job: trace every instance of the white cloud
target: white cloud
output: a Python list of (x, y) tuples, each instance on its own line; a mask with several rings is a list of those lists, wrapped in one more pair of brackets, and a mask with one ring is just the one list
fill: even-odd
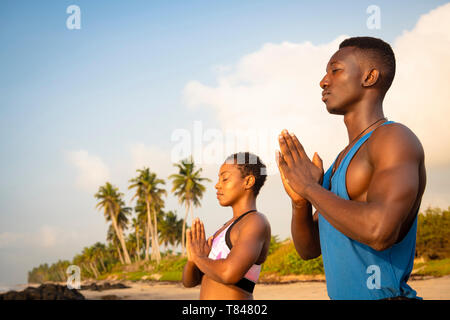
[(143, 169), (143, 167), (148, 167), (152, 172), (156, 172), (159, 177), (166, 178), (175, 171), (175, 168), (170, 160), (170, 154), (168, 151), (156, 146), (150, 146), (143, 143), (136, 143), (130, 146), (132, 162), (133, 174), (134, 175), (137, 169)]
[(4, 248), (12, 246), (19, 242), (23, 239), (24, 235), (20, 233), (6, 232), (4, 232), (0, 234), (0, 248)]
[(71, 151), (67, 153), (68, 158), (71, 164), (75, 166), (78, 170), (78, 174), (75, 182), (77, 187), (90, 193), (93, 193), (97, 191), (99, 186), (103, 184), (110, 179), (109, 169), (100, 157), (94, 155), (90, 155), (87, 151), (83, 150), (77, 151)]
[(427, 165), (450, 165), (450, 151), (448, 147), (450, 140), (450, 130), (448, 130), (448, 120), (450, 116), (450, 110), (449, 106), (450, 94), (448, 76), (450, 72), (450, 3), (433, 10), (422, 16), (413, 30), (404, 32), (394, 43), (394, 50), (396, 54), (398, 70), (390, 94), (386, 98), (386, 109), (393, 119), (397, 119), (407, 125), (416, 133), (423, 143), (426, 155)]
[(59, 246), (60, 247), (74, 242), (79, 239), (78, 233), (73, 230), (69, 230), (54, 226), (44, 225), (35, 231), (27, 233), (23, 232), (6, 232), (0, 233), (0, 248), (51, 248)]
[[(317, 45), (307, 42), (297, 44), (286, 42), (279, 44), (267, 43), (258, 51), (245, 55), (232, 67), (218, 74), (216, 86), (209, 86), (196, 81), (189, 81), (184, 88), (184, 101), (189, 108), (209, 108), (215, 110), (222, 131), (230, 129), (255, 128), (280, 131), (283, 127), (294, 131), (301, 141), (310, 156), (316, 150), (324, 160), (325, 166), (329, 166), (339, 152), (347, 143), (347, 136), (342, 117), (329, 115), (321, 99), (319, 82), (325, 73), (325, 66), (332, 54), (338, 49), (338, 44), (347, 36), (339, 36), (329, 44)], [(450, 4), (446, 4), (422, 16), (415, 27), (399, 36), (393, 44), (397, 60), (397, 75), (385, 101), (385, 113), (389, 119), (403, 123), (411, 128), (420, 139), (425, 149), (427, 167), (450, 167), (450, 131), (447, 123), (450, 118), (448, 80), (450, 67)], [(450, 186), (447, 181), (440, 189), (433, 187), (437, 184), (429, 181), (425, 201), (440, 198), (439, 203), (450, 202)], [(272, 149), (266, 154), (273, 155), (277, 144), (269, 143)], [(281, 197), (282, 189), (277, 194), (271, 193), (272, 199)], [(254, 147), (249, 150), (259, 153), (260, 149)], [(268, 159), (273, 166), (274, 157)], [(444, 201), (442, 194), (446, 194)]]
[[(315, 45), (309, 42), (297, 44), (286, 42), (280, 44), (266, 43), (260, 50), (242, 57), (230, 72), (217, 76), (217, 86), (208, 86), (196, 81), (190, 81), (184, 88), (184, 98), (188, 107), (193, 108), (201, 106), (215, 110), (223, 130), (249, 127), (282, 129), (286, 127), (295, 131), (310, 152), (318, 150), (326, 160), (331, 161), (336, 156), (336, 152), (346, 144), (346, 134), (341, 117), (328, 115), (321, 100), (319, 82), (323, 76), (326, 64), (331, 55), (337, 50), (339, 43), (347, 36), (340, 36), (330, 43), (322, 45)], [(405, 32), (397, 38), (393, 46), (397, 59), (397, 74), (394, 83), (385, 100), (385, 110), (388, 117), (408, 125), (420, 138), (425, 148), (428, 165), (450, 164), (450, 153), (447, 147), (450, 141), (450, 132), (447, 128), (447, 120), (450, 114), (448, 103), (450, 96), (447, 79), (450, 72), (450, 4), (446, 4), (422, 16), (413, 30)]]
[[(188, 82), (184, 90), (184, 98), (187, 105), (191, 108), (202, 106), (215, 110), (223, 130), (236, 130), (249, 129), (268, 133), (279, 132), (284, 128), (292, 130), (301, 138), (302, 142), (310, 153), (320, 150), (323, 158), (331, 160), (339, 149), (344, 146), (346, 134), (339, 117), (332, 117), (328, 115), (321, 99), (320, 80), (323, 76), (326, 64), (330, 56), (336, 49), (345, 36), (340, 36), (331, 43), (317, 46), (308, 42), (297, 44), (286, 42), (279, 44), (266, 43), (259, 51), (247, 55), (240, 59), (233, 72), (217, 77), (218, 87), (210, 87), (195, 81)], [(272, 140), (267, 143), (272, 148), (266, 152), (266, 162), (274, 163), (274, 152), (278, 145), (276, 134), (272, 134)], [(330, 139), (338, 139), (343, 142), (338, 145), (329, 145)], [(254, 152), (260, 154), (258, 148), (252, 148)]]

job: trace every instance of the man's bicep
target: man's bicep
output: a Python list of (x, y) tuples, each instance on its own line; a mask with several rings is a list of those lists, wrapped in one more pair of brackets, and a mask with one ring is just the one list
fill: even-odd
[(419, 190), (419, 169), (421, 161), (423, 161), (423, 149), (417, 137), (408, 129), (401, 125), (385, 128), (381, 133), (369, 147), (369, 155), (374, 170), (372, 175), (367, 194), (367, 202), (387, 206), (392, 210), (399, 209), (407, 215), (414, 204)]
[(380, 219), (385, 220), (385, 225), (394, 229), (398, 229), (401, 224), (408, 216), (415, 203), (419, 189), (419, 161), (415, 155), (411, 152), (410, 154), (390, 154), (385, 161), (381, 161), (375, 165), (374, 170), (367, 194), (367, 203), (371, 204), (380, 215)]
[(367, 203), (377, 202), (381, 205), (401, 205), (406, 208), (411, 208), (413, 205), (419, 189), (419, 179), (418, 166), (413, 163), (405, 164), (392, 168), (381, 170), (374, 172), (367, 194)]

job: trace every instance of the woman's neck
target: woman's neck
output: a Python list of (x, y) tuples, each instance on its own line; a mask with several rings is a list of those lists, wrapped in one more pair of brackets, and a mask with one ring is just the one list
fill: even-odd
[(236, 219), (241, 215), (246, 212), (250, 210), (256, 210), (256, 200), (254, 196), (250, 196), (248, 197), (244, 197), (232, 205), (233, 215), (233, 219)]

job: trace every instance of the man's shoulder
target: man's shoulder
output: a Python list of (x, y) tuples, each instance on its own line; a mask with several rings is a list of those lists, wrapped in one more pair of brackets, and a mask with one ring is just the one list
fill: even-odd
[(424, 153), (422, 145), (419, 139), (410, 128), (400, 123), (395, 122), (390, 124), (379, 126), (373, 133), (368, 142), (368, 150), (369, 156), (373, 159), (396, 157), (398, 156), (403, 157), (414, 158), (418, 160), (422, 160), (424, 156)]

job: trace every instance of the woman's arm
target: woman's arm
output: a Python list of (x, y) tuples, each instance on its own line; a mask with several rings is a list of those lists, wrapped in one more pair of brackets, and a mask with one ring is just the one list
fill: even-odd
[(183, 271), (182, 282), (184, 286), (188, 288), (198, 286), (196, 285), (200, 284), (203, 276), (203, 274), (197, 267), (193, 261), (188, 260), (185, 266)]

